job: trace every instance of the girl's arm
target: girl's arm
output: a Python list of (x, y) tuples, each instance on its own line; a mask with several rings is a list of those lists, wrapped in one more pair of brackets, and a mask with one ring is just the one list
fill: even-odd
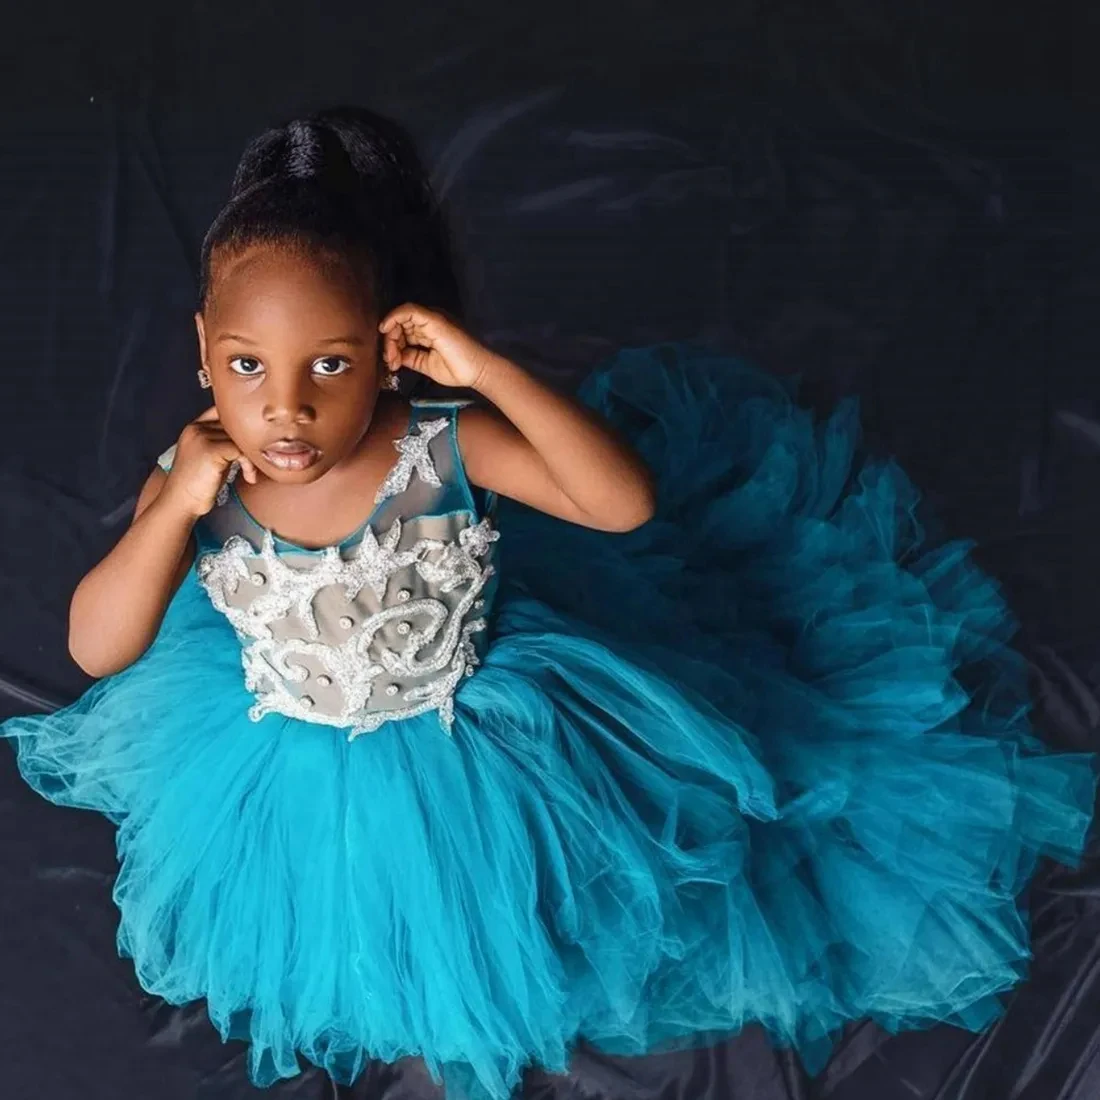
[(180, 506), (175, 495), (161, 492), (168, 479), (158, 468), (151, 474), (141, 492), (131, 526), (107, 556), (82, 579), (71, 600), (69, 623), (69, 652), (78, 665), (92, 677), (101, 677), (120, 671), (141, 656), (155, 638), (168, 603), (184, 577), (193, 557), (191, 533), (196, 518)]
[(650, 473), (635, 453), (613, 435), (608, 426), (571, 399), (550, 389), (512, 361), (490, 352), (474, 386), (496, 409), (468, 408), (459, 417), (459, 442), (471, 482), (566, 520), (600, 530), (622, 532), (637, 528), (653, 515), (656, 500)]
[(255, 482), (256, 470), (222, 428), (215, 407), (211, 407), (184, 428), (178, 440), (170, 476), (155, 468), (142, 489), (129, 530), (105, 558), (80, 581), (70, 604), (69, 650), (73, 658), (88, 674), (99, 678), (122, 670), (142, 655), (155, 638), (168, 605), (193, 561), (192, 529), (199, 518), (212, 510), (229, 467), (237, 461), (246, 480)]

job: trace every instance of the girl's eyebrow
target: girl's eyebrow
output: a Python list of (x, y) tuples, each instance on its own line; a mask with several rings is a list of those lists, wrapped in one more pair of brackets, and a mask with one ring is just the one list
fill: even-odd
[[(353, 346), (364, 346), (365, 341), (361, 337), (354, 335), (345, 336), (322, 339), (314, 342), (319, 345), (343, 344)], [(256, 342), (247, 337), (232, 333), (223, 333), (218, 336), (216, 343), (234, 341), (252, 346), (258, 346)]]

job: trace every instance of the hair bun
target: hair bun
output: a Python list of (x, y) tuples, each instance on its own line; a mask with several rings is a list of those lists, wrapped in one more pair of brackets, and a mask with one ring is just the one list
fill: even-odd
[(260, 186), (296, 181), (314, 182), (333, 192), (353, 194), (363, 186), (359, 174), (340, 136), (330, 128), (311, 119), (295, 119), (281, 127), (267, 131), (253, 142), (238, 166), (231, 189), (231, 198), (235, 198), (243, 192)]
[(292, 120), (286, 127), (286, 147), (284, 167), (285, 174), (292, 178), (317, 182), (330, 190), (354, 193), (360, 185), (359, 176), (340, 137), (329, 128), (308, 120)]
[(323, 153), (320, 141), (311, 124), (306, 120), (295, 119), (285, 125), (285, 146), (283, 160), (284, 172), (294, 178), (311, 179), (316, 177), (323, 165)]

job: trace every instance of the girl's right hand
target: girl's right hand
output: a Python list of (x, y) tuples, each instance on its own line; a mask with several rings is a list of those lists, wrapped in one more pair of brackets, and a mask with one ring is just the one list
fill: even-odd
[(210, 512), (234, 462), (239, 463), (241, 473), (248, 482), (254, 484), (258, 475), (254, 465), (241, 451), (221, 426), (216, 407), (212, 407), (184, 427), (179, 437), (171, 470), (164, 490), (190, 515), (197, 519)]

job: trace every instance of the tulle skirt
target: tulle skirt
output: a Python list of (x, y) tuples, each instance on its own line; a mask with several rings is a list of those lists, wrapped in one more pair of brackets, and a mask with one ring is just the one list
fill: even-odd
[(1028, 924), (1019, 898), (1041, 855), (1072, 864), (1080, 857), (1094, 802), (1093, 759), (1045, 751), (1029, 729), (1026, 667), (1008, 644), (1014, 625), (995, 584), (974, 566), (963, 543), (928, 544), (917, 518), (917, 491), (894, 463), (859, 460), (854, 406), (816, 422), (773, 377), (688, 344), (624, 350), (591, 377), (581, 395), (633, 441), (658, 475), (656, 518), (630, 535), (600, 535), (506, 504), (501, 509), (502, 586), (486, 663), (458, 690), (451, 738), (430, 713), (347, 742), (338, 730), (276, 715), (250, 722), (237, 641), (191, 571), (146, 656), (58, 713), (5, 722), (26, 781), (55, 803), (100, 811), (117, 824), (119, 952), (133, 959), (141, 985), (175, 1005), (203, 998), (221, 1036), (248, 1039), (250, 1076), (261, 1086), (298, 1073), (300, 1055), (347, 1083), (372, 1059), (421, 1055), (454, 1096), (505, 1100), (529, 1064), (562, 1071), (577, 1040), (620, 1055), (712, 1041), (756, 1020), (816, 1072), (845, 1021), (869, 1016), (891, 1031), (945, 1021), (971, 1030), (986, 1027), (1028, 967)]

